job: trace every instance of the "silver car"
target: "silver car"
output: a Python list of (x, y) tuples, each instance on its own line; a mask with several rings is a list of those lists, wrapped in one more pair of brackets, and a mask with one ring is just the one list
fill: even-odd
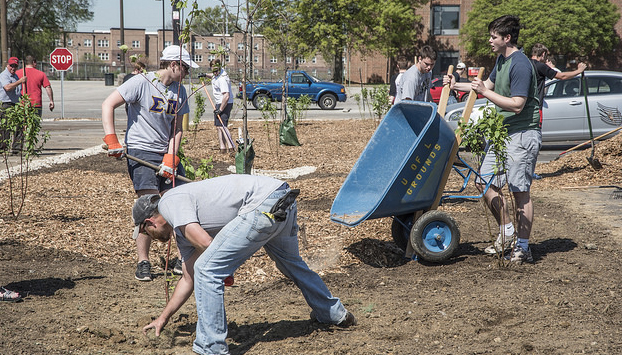
[[(586, 106), (581, 83), (581, 76), (577, 76), (571, 79), (565, 80), (552, 79), (545, 84), (545, 93), (544, 97), (542, 131), (543, 142), (556, 142), (572, 140), (589, 140), (590, 136), (586, 111)], [(606, 71), (584, 71), (588, 92), (588, 100), (593, 136), (597, 137), (618, 128), (622, 123), (622, 72)], [(465, 103), (460, 103), (447, 106), (445, 118), (455, 130), (462, 115)], [(477, 99), (470, 118), (475, 121), (481, 117), (481, 112), (478, 108), (485, 105), (493, 105), (485, 99)]]

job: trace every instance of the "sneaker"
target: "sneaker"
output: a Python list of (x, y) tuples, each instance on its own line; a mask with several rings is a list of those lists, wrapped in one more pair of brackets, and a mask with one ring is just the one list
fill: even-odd
[(137, 264), (137, 268), (136, 270), (135, 277), (137, 280), (144, 281), (150, 281), (152, 280), (151, 271), (151, 265), (149, 261), (147, 260), (143, 260)]
[(3, 287), (0, 287), (0, 301), (11, 302), (18, 302), (22, 300), (22, 297), (17, 292), (9, 290)]
[(515, 245), (513, 249), (511, 254), (505, 257), (505, 258), (511, 262), (515, 262), (516, 263), (521, 264), (524, 262), (533, 263), (533, 259), (532, 254), (530, 248), (526, 249), (528, 250), (523, 249), (520, 245)]
[[(336, 324), (338, 326), (344, 328), (357, 325), (357, 321), (353, 314), (351, 312), (347, 311), (346, 317), (340, 323)], [(311, 311), (310, 316), (311, 319), (319, 322), (315, 314), (315, 311)]]
[(352, 313), (348, 311), (344, 320), (337, 324), (337, 326), (344, 328), (350, 327), (351, 326), (355, 326), (357, 325), (357, 321), (353, 314)]
[(173, 268), (173, 274), (178, 275), (183, 275), (182, 263), (180, 259), (177, 259), (177, 260)]
[(509, 236), (505, 236), (505, 241), (503, 235), (499, 234), (494, 244), (489, 246), (485, 248), (484, 253), (492, 255), (499, 253), (503, 251), (507, 251), (514, 247), (515, 243), (515, 239), (516, 235)]

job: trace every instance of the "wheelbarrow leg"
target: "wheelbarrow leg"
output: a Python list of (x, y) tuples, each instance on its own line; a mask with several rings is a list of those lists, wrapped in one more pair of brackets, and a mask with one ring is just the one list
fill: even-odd
[[(404, 257), (412, 260), (415, 256), (415, 252), (412, 246), (411, 242), (411, 238), (409, 236), (407, 246), (404, 256)], [(419, 210), (414, 213), (413, 220), (413, 224), (423, 215), (424, 211), (423, 210)]]

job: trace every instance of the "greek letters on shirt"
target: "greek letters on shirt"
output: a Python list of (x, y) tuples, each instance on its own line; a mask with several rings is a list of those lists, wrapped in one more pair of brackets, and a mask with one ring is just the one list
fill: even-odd
[(171, 99), (166, 100), (160, 97), (152, 96), (152, 104), (150, 107), (150, 112), (159, 113), (163, 113), (170, 115), (174, 115), (177, 110), (178, 101)]

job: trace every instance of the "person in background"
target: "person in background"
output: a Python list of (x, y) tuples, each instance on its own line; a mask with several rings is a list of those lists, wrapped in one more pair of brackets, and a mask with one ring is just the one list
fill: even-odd
[[(109, 95), (102, 104), (102, 121), (105, 134), (104, 141), (108, 148), (108, 155), (119, 158), (125, 154), (125, 149), (119, 142), (115, 132), (114, 109), (126, 103), (128, 104), (128, 115), (125, 139), (127, 154), (160, 167), (157, 173), (152, 169), (129, 159), (127, 160), (128, 172), (137, 196), (159, 193), (163, 194), (173, 186), (173, 180), (176, 175), (184, 175), (184, 170), (177, 155), (181, 143), (182, 133), (182, 116), (189, 111), (185, 87), (180, 84), (191, 68), (199, 67), (190, 57), (188, 52), (175, 44), (165, 48), (160, 59), (160, 69), (155, 72), (149, 72), (144, 75), (135, 75)], [(137, 246), (138, 261), (135, 278), (141, 281), (152, 281), (149, 253), (151, 242), (150, 236), (141, 232), (135, 227), (133, 237)], [(174, 268), (175, 273), (181, 273), (181, 263)], [(181, 180), (175, 183), (182, 184)]]
[(546, 64), (554, 70), (558, 72), (562, 72), (561, 71), (560, 69), (556, 67), (556, 59), (553, 57), (547, 57)]
[(410, 62), (406, 58), (405, 56), (399, 56), (396, 63), (396, 67), (399, 71), (393, 75), (390, 80), (389, 97), (389, 102), (392, 106), (394, 104), (397, 93), (401, 90), (401, 80), (403, 75), (407, 70), (410, 66)]
[[(455, 78), (455, 82), (459, 82), (462, 81), (461, 77), (462, 75), (465, 71), (466, 65), (461, 62), (457, 64), (455, 69), (452, 74)], [(459, 101), (459, 97), (457, 91), (455, 90), (451, 90), (450, 92), (450, 96), (448, 100), (448, 104), (451, 104), (456, 103)]]
[(231, 134), (228, 129), (228, 122), (233, 105), (234, 99), (232, 94), (230, 78), (221, 63), (220, 59), (214, 59), (210, 62), (213, 93), (215, 102), (214, 117), (214, 125), (216, 126), (218, 135), (220, 152), (223, 153), (234, 152), (235, 148), (231, 139)]
[(432, 102), (432, 97), (430, 91), (430, 84), (432, 77), (432, 73), (431, 72), (436, 62), (437, 54), (435, 50), (429, 45), (423, 46), (417, 59), (417, 63), (408, 69), (403, 75), (401, 80), (402, 84), (401, 90), (398, 92), (398, 96), (394, 103), (404, 100), (427, 101)]
[(132, 72), (126, 75), (123, 79), (123, 84), (127, 81), (132, 77), (145, 71), (146, 67), (144, 63), (140, 61), (137, 61), (133, 63), (133, 68)]
[[(6, 69), (0, 75), (0, 97), (2, 104), (0, 114), (0, 119), (4, 119), (5, 111), (19, 102), (21, 95), (22, 84), (26, 82), (27, 78), (26, 76), (19, 78), (16, 73), (17, 69), (19, 65), (19, 61), (17, 57), (10, 57), (8, 61)], [(0, 151), (6, 151), (9, 147), (9, 143), (11, 143), (11, 155), (19, 154), (22, 148), (23, 134), (23, 129), (13, 130), (10, 127), (0, 126)]]
[(25, 76), (29, 77), (27, 79), (25, 89), (21, 92), (28, 95), (33, 106), (37, 109), (37, 113), (40, 118), (42, 115), (42, 88), (45, 88), (49, 101), (49, 110), (52, 112), (55, 106), (53, 96), (53, 91), (47, 75), (43, 72), (37, 69), (36, 68), (37, 61), (33, 56), (27, 55), (24, 60), (25, 68), (18, 70), (16, 74), (21, 78)]

